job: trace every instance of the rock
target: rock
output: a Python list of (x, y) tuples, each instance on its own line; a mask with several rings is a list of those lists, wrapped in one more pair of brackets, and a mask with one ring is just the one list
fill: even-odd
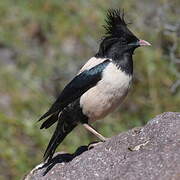
[(57, 153), (49, 164), (43, 163), (34, 168), (24, 179), (27, 180), (89, 180), (153, 180), (180, 180), (180, 113), (167, 112), (160, 115), (151, 120), (143, 128), (136, 128), (120, 134), (101, 144), (90, 150), (87, 150), (87, 146), (82, 146), (73, 154), (61, 153)]

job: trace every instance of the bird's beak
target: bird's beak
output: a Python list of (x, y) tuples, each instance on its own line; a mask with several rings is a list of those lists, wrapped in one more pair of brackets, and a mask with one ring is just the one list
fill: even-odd
[(150, 46), (152, 45), (148, 42), (144, 40), (139, 40), (138, 42), (140, 46)]

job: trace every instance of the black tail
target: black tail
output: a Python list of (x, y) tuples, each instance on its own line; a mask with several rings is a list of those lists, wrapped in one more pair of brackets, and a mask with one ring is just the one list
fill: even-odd
[(48, 158), (48, 162), (49, 161), (52, 159), (53, 155), (54, 154), (57, 147), (64, 139), (76, 126), (75, 124), (71, 124), (67, 122), (63, 119), (59, 118), (61, 119), (59, 120), (55, 131), (50, 141), (44, 154), (44, 160), (45, 162)]

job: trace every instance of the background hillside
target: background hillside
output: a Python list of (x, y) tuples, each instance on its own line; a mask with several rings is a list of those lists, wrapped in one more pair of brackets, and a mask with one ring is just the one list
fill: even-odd
[[(146, 0), (113, 0), (109, 1), (97, 0), (86, 1), (80, 0), (75, 1), (51, 0), (24, 1), (22, 0), (13, 1), (9, 0), (1, 0), (0, 3), (0, 179), (13, 180), (20, 179), (27, 171), (31, 169), (42, 160), (43, 153), (53, 131), (54, 127), (49, 130), (41, 131), (39, 129), (40, 124), (36, 121), (48, 108), (61, 91), (66, 83), (75, 75), (80, 67), (96, 52), (104, 30), (102, 26), (104, 22), (105, 13), (108, 8), (124, 8), (127, 21), (130, 22), (130, 29), (140, 38), (151, 42), (152, 46), (147, 48), (139, 48), (134, 55), (134, 78), (133, 85), (129, 94), (125, 101), (117, 111), (102, 121), (95, 123), (94, 126), (104, 135), (108, 137), (136, 126), (141, 126), (145, 124), (147, 120), (160, 113), (166, 111), (179, 111), (180, 107), (180, 24), (179, 16), (180, 12), (180, 1), (176, 0), (171, 1), (165, 0), (154, 0), (150, 1)], [(86, 144), (96, 139), (80, 126), (70, 134), (58, 149), (60, 151), (74, 152), (78, 146)]]

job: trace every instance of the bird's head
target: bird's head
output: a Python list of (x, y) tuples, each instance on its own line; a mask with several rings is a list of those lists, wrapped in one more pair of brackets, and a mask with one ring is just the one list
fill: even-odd
[(151, 44), (144, 40), (142, 40), (138, 38), (128, 29), (127, 24), (124, 19), (124, 12), (120, 13), (122, 12), (118, 9), (109, 9), (107, 12), (106, 19), (106, 23), (104, 26), (106, 32), (100, 45), (99, 51), (97, 54), (97, 55), (110, 58), (112, 55), (112, 58), (116, 58), (116, 56), (121, 56), (122, 54), (127, 52), (133, 54), (134, 50), (139, 47), (143, 46), (147, 46), (151, 45)]

